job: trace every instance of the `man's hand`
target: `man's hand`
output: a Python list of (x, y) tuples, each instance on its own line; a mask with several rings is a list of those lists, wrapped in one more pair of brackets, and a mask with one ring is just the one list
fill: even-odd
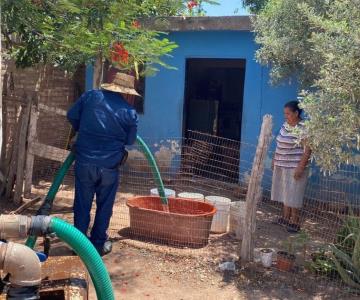
[(69, 145), (70, 150), (73, 152), (75, 151), (75, 145), (77, 138), (77, 132), (74, 137), (73, 135), (73, 138), (70, 140)]
[(305, 168), (302, 166), (300, 165), (295, 169), (294, 178), (297, 180), (301, 179), (304, 174)]

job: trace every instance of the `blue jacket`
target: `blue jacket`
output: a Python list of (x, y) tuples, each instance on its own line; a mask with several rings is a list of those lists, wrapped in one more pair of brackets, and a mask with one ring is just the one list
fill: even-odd
[(78, 134), (75, 145), (77, 162), (84, 163), (88, 163), (102, 167), (109, 168), (116, 168), (119, 164), (124, 154), (125, 145), (131, 145), (136, 141), (138, 117), (133, 107), (129, 105), (119, 93), (103, 90), (93, 90), (84, 93), (68, 111), (67, 117), (74, 129)]

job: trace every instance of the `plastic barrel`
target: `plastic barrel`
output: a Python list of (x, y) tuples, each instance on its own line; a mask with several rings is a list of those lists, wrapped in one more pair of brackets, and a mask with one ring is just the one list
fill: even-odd
[(215, 206), (217, 210), (217, 211), (213, 219), (211, 228), (211, 232), (218, 233), (224, 233), (228, 230), (227, 229), (229, 221), (229, 215), (230, 211), (231, 199), (219, 196), (208, 196), (204, 198), (206, 202), (211, 204)]
[(200, 201), (204, 201), (204, 195), (199, 193), (181, 192), (183, 193), (179, 193), (178, 196), (180, 198), (194, 200)]
[(242, 201), (231, 202), (230, 213), (229, 232), (234, 235), (237, 239), (242, 239), (243, 229), (245, 216), (246, 206), (246, 202)]
[[(176, 197), (176, 192), (174, 190), (165, 188), (164, 190), (165, 194), (165, 196), (166, 198), (171, 197)], [(154, 188), (150, 190), (151, 195), (154, 196), (159, 196), (159, 193), (157, 188)]]

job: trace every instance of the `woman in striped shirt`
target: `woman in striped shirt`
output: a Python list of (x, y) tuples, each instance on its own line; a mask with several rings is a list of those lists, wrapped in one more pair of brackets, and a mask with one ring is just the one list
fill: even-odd
[(304, 129), (304, 125), (301, 118), (302, 111), (299, 107), (298, 101), (290, 101), (284, 107), (284, 113), (286, 121), (282, 126), (279, 134), (276, 139), (277, 144), (273, 161), (273, 173), (271, 199), (283, 203), (283, 217), (278, 220), (278, 223), (287, 226), (289, 232), (298, 232), (300, 229), (299, 210), (303, 205), (303, 200), (309, 171), (307, 167), (311, 154), (309, 147), (305, 145), (304, 140), (299, 140), (300, 134)]

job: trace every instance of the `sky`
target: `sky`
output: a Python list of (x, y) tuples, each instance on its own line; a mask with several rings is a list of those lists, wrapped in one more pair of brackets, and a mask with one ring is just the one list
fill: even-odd
[(205, 8), (207, 12), (207, 15), (212, 16), (228, 16), (235, 15), (235, 9), (236, 11), (237, 9), (236, 15), (246, 15), (248, 14), (244, 8), (242, 6), (242, 1), (240, 0), (219, 0), (220, 5), (205, 5)]

